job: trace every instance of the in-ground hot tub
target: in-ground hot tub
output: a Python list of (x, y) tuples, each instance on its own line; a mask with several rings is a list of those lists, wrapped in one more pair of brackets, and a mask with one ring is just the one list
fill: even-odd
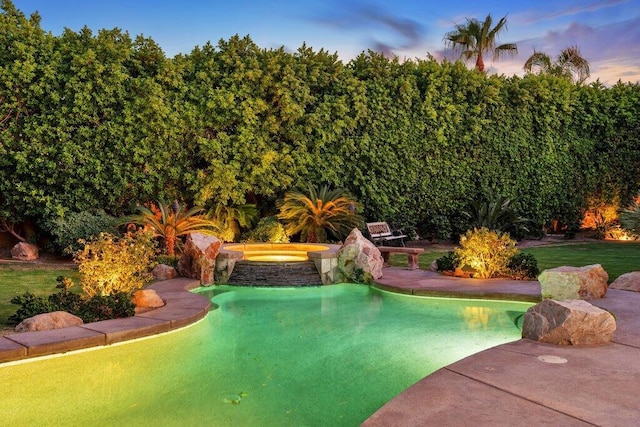
[(314, 286), (332, 283), (335, 276), (335, 270), (337, 266), (337, 252), (341, 245), (308, 243), (249, 243), (245, 244), (226, 244), (221, 248), (216, 261), (215, 283), (248, 286)]

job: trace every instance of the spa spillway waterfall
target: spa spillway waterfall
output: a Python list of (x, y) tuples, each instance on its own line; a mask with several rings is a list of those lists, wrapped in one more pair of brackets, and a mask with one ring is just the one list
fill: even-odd
[(295, 243), (281, 244), (261, 243), (251, 244), (225, 244), (221, 249), (216, 260), (216, 283), (243, 286), (316, 286), (332, 283), (335, 276), (335, 270), (337, 266), (337, 251), (340, 245)]

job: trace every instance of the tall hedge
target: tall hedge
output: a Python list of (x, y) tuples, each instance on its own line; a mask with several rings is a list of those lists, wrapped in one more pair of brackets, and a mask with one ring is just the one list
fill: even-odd
[(137, 201), (177, 198), (187, 203), (208, 206), (256, 203), (265, 215), (273, 212), (276, 200), (291, 188), (305, 188), (307, 182), (346, 188), (362, 202), (368, 220), (382, 220), (444, 235), (464, 229), (460, 213), (473, 201), (496, 191), (514, 199), (519, 214), (533, 219), (539, 228), (554, 220), (575, 225), (590, 199), (627, 203), (640, 187), (640, 85), (630, 83), (577, 85), (557, 77), (533, 74), (523, 77), (489, 76), (466, 68), (464, 63), (419, 59), (400, 62), (369, 51), (345, 64), (334, 54), (304, 45), (294, 52), (257, 47), (249, 37), (236, 37), (195, 48), (188, 54), (167, 58), (152, 38), (133, 37), (119, 29), (92, 31), (86, 28), (56, 36), (41, 30), (39, 16), (25, 17), (9, 0), (2, 0), (0, 19), (0, 174), (0, 218), (13, 223), (32, 221), (44, 226), (70, 213), (103, 209), (114, 216), (130, 211)]

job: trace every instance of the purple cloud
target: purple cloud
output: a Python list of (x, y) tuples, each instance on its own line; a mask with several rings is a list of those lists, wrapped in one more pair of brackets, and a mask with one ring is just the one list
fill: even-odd
[(626, 3), (630, 0), (605, 0), (603, 1), (596, 1), (589, 3), (565, 8), (565, 9), (556, 10), (549, 12), (540, 12), (538, 13), (531, 11), (527, 13), (514, 15), (514, 21), (523, 24), (530, 24), (555, 19), (560, 17), (571, 16), (587, 12), (594, 12), (602, 9), (616, 6), (623, 3)]
[[(392, 57), (396, 51), (405, 50), (410, 50), (423, 44), (424, 30), (423, 26), (413, 20), (395, 15), (374, 5), (347, 1), (331, 7), (331, 11), (317, 17), (312, 18), (313, 21), (341, 30), (360, 31), (364, 30), (376, 34), (376, 36), (370, 36), (370, 49)], [(380, 39), (381, 32), (389, 34), (384, 40)]]

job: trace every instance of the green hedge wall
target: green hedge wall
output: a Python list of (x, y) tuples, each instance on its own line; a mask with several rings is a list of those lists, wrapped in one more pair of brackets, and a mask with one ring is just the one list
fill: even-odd
[(541, 75), (521, 77), (489, 76), (467, 69), (463, 63), (439, 62), (431, 58), (400, 62), (372, 52), (364, 53), (345, 65), (334, 54), (304, 46), (292, 53), (279, 49), (261, 49), (245, 36), (194, 48), (191, 53), (168, 59), (152, 39), (131, 36), (120, 30), (66, 32), (58, 37), (42, 31), (37, 14), (28, 18), (5, 0), (0, 15), (0, 136), (0, 218), (13, 222), (31, 221), (43, 226), (70, 213), (102, 209), (114, 215), (130, 212), (135, 203), (159, 198), (209, 206), (257, 203), (264, 214), (273, 213), (275, 201), (291, 188), (304, 188), (307, 182), (345, 187), (363, 203), (367, 220), (384, 220), (443, 236), (465, 229), (459, 214), (474, 200), (493, 191), (517, 199), (516, 209), (541, 227), (555, 220), (574, 226), (591, 198), (627, 203), (640, 188), (640, 88), (639, 84), (575, 85), (563, 79)]

